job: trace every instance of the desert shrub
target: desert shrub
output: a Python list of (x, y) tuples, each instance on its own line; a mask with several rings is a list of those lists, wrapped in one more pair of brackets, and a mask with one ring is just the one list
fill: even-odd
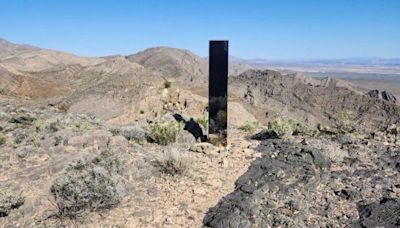
[(146, 112), (144, 110), (140, 110), (139, 112), (140, 114), (144, 114)]
[(6, 136), (4, 134), (0, 133), (0, 146), (6, 143)]
[(317, 129), (320, 133), (333, 135), (334, 134), (338, 133), (336, 132), (331, 130), (330, 127), (322, 123), (317, 123)]
[(0, 217), (3, 217), (8, 216), (11, 210), (16, 209), (23, 205), (25, 199), (24, 198), (21, 191), (11, 190), (7, 189), (9, 190), (1, 191), (0, 192)]
[(268, 126), (269, 130), (271, 130), (275, 132), (280, 138), (286, 138), (292, 135), (303, 134), (312, 134), (312, 131), (305, 125), (297, 121), (290, 119), (277, 119), (277, 120), (270, 122), (269, 122)]
[(46, 125), (45, 121), (42, 119), (38, 119), (33, 122), (33, 126), (34, 126), (36, 131), (39, 132), (44, 129), (45, 129)]
[(60, 145), (62, 142), (63, 138), (60, 136), (55, 136), (54, 139), (54, 144), (52, 145), (56, 146)]
[(180, 133), (182, 129), (182, 125), (180, 123), (170, 121), (172, 122), (160, 122), (155, 124), (150, 127), (150, 131), (149, 136), (150, 141), (154, 142), (160, 145), (168, 145), (168, 144), (176, 142), (177, 138)]
[(165, 80), (164, 83), (164, 88), (170, 88), (172, 84), (173, 83), (169, 80)]
[(81, 121), (81, 122), (74, 123), (71, 127), (71, 130), (75, 132), (86, 131), (93, 129), (93, 125), (89, 122), (85, 121)]
[(208, 123), (208, 122), (205, 118), (201, 117), (203, 118), (198, 118), (197, 117), (196, 122), (204, 127), (204, 129), (207, 129)]
[(111, 208), (118, 204), (125, 195), (125, 186), (121, 177), (122, 170), (120, 162), (116, 156), (111, 151), (103, 151), (101, 154), (92, 160), (81, 160), (67, 168), (63, 176), (56, 179), (51, 187), (51, 191), (54, 195), (59, 212), (60, 215), (73, 218), (80, 215), (88, 210), (92, 211), (94, 210)]
[(292, 135), (293, 133), (293, 129), (290, 121), (286, 119), (278, 119), (274, 121), (268, 123), (268, 128), (273, 131), (277, 133), (277, 135), (281, 138), (285, 138)]
[(28, 137), (28, 134), (24, 132), (18, 132), (15, 134), (14, 143), (16, 144), (20, 144), (25, 141), (25, 139), (29, 138)]
[(120, 135), (120, 130), (116, 128), (111, 128), (113, 129), (109, 129), (109, 130), (112, 134), (114, 136)]
[(60, 120), (56, 120), (58, 121), (51, 122), (48, 127), (48, 129), (52, 132), (56, 132), (62, 129), (63, 127), (63, 126)]
[(64, 103), (61, 104), (57, 106), (59, 107), (57, 107), (59, 111), (64, 112), (62, 113), (66, 113), (68, 112), (70, 108), (70, 104)]
[(160, 172), (172, 176), (183, 175), (187, 173), (191, 165), (192, 161), (189, 156), (183, 154), (183, 153), (176, 150), (168, 150), (167, 152), (163, 152), (155, 161), (154, 163), (156, 168), (158, 168)]
[(147, 135), (147, 131), (141, 127), (137, 126), (133, 125), (135, 126), (126, 126), (118, 128), (113, 128), (109, 130), (113, 135), (113, 136), (120, 135), (126, 138), (133, 146), (133, 143), (136, 143), (142, 145), (146, 139)]
[(328, 128), (322, 123), (317, 123), (317, 130), (321, 132), (323, 132)]
[(36, 119), (37, 118), (28, 113), (23, 113), (25, 114), (19, 114), (12, 117), (9, 121), (9, 122), (19, 124), (29, 125), (33, 123)]
[(315, 130), (311, 130), (308, 126), (302, 123), (297, 121), (291, 120), (291, 122), (293, 130), (293, 135), (313, 135), (315, 132)]
[(340, 133), (350, 133), (354, 132), (355, 129), (354, 122), (355, 117), (353, 112), (351, 111), (345, 111), (338, 113), (337, 126), (337, 127)]
[(255, 131), (258, 126), (259, 125), (255, 122), (251, 123), (247, 123), (239, 127), (238, 129), (249, 133), (254, 133)]
[(33, 133), (32, 133), (31, 137), (31, 141), (34, 146), (36, 147), (40, 147), (41, 145), (41, 139), (39, 134), (35, 132)]

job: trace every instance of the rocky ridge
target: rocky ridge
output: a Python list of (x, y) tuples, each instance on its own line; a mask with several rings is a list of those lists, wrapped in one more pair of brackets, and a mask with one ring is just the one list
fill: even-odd
[[(262, 157), (253, 162), (248, 171), (235, 182), (235, 191), (223, 198), (216, 207), (212, 208), (204, 219), (205, 225), (211, 227), (358, 227), (397, 227), (400, 223), (399, 205), (400, 189), (400, 159), (399, 143), (386, 143), (386, 140), (379, 141), (366, 138), (356, 138), (334, 135), (336, 136), (304, 137), (299, 136), (289, 140), (275, 139), (263, 140), (257, 149), (262, 153)], [(388, 138), (393, 137), (387, 131)]]
[[(285, 74), (269, 70), (245, 70), (248, 66), (238, 66), (230, 77), (229, 118), (229, 144), (227, 148), (220, 148), (196, 138), (187, 122), (203, 133), (207, 130), (207, 103), (205, 83), (207, 79), (207, 60), (199, 57), (188, 51), (164, 47), (154, 48), (129, 56), (114, 56), (98, 58), (85, 58), (49, 50), (14, 44), (0, 39), (0, 224), (5, 226), (40, 227), (80, 226), (87, 227), (99, 226), (99, 220), (105, 226), (140, 227), (343, 227), (398, 227), (399, 172), (399, 106), (387, 99), (369, 96), (348, 82), (331, 78), (317, 79), (294, 73)], [(86, 202), (86, 197), (71, 197), (79, 204), (75, 211), (70, 195), (78, 193), (76, 189), (90, 191), (88, 196), (92, 197), (97, 194), (109, 201)], [(97, 190), (96, 185), (79, 182), (72, 193), (62, 189), (70, 183), (83, 178), (89, 183), (99, 181), (101, 187), (110, 184), (106, 191)], [(114, 152), (115, 159), (103, 161), (98, 158), (105, 151)], [(159, 145), (150, 135), (155, 132), (166, 142), (170, 142), (167, 146)], [(83, 170), (77, 177), (74, 170)]]

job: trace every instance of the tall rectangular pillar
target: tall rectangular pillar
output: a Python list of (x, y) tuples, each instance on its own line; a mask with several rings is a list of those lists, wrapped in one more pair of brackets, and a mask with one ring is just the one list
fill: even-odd
[(223, 145), (227, 145), (227, 119), (228, 115), (227, 111), (228, 91), (228, 41), (210, 41), (209, 58), (209, 138), (215, 142)]

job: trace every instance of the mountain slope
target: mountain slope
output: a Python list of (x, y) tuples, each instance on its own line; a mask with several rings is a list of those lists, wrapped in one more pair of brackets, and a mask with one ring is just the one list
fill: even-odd
[(208, 62), (204, 59), (197, 56), (190, 51), (173, 48), (165, 47), (157, 47), (148, 49), (133, 55), (127, 56), (128, 60), (139, 64), (150, 70), (160, 73), (163, 77), (167, 78), (172, 78), (181, 83), (187, 84), (190, 83), (206, 83), (208, 75)]
[(327, 124), (332, 127), (339, 125), (342, 121), (357, 123), (356, 127), (366, 131), (373, 129), (378, 129), (400, 121), (400, 107), (389, 102), (367, 96), (353, 87), (349, 83), (336, 79), (324, 79), (320, 80), (296, 74), (283, 75), (279, 72), (267, 70), (265, 71), (260, 71), (250, 70), (232, 79), (230, 89), (231, 95), (238, 97), (245, 103), (247, 103), (248, 108), (257, 111), (259, 119), (266, 121), (280, 116), (284, 116), (308, 123), (312, 126), (316, 126), (319, 122)]
[(23, 45), (14, 44), (4, 40), (0, 40), (0, 66), (4, 67), (10, 71), (15, 71), (23, 73), (26, 72), (36, 72), (48, 69), (58, 65), (71, 65), (78, 64), (84, 66), (94, 65), (106, 61), (101, 58), (93, 58), (81, 57), (71, 54), (62, 52)]

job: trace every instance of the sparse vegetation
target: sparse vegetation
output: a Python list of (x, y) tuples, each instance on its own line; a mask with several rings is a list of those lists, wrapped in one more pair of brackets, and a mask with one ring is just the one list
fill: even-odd
[(146, 112), (144, 110), (140, 110), (140, 114), (142, 115)]
[(61, 121), (58, 120), (49, 124), (48, 129), (52, 132), (56, 132), (62, 129), (63, 127)]
[(114, 136), (119, 135), (123, 136), (124, 137), (131, 142), (135, 142), (139, 144), (143, 144), (143, 143), (146, 139), (147, 132), (143, 128), (133, 125), (135, 126), (126, 126), (118, 128), (113, 128), (109, 130)]
[(57, 107), (59, 111), (64, 112), (62, 113), (67, 113), (69, 111), (70, 107), (70, 105), (66, 103), (61, 103), (63, 104), (58, 105), (58, 107)]
[(109, 130), (113, 135), (114, 136), (120, 135), (120, 130), (116, 128), (111, 128), (113, 129), (109, 129)]
[(93, 125), (89, 122), (85, 121), (85, 122), (74, 123), (76, 124), (72, 125), (72, 131), (76, 132), (83, 131), (81, 130), (85, 131), (93, 129)]
[(0, 146), (6, 143), (6, 136), (4, 134), (0, 133)]
[(254, 133), (258, 126), (258, 123), (254, 122), (252, 123), (247, 123), (239, 127), (238, 129), (249, 133)]
[(15, 135), (14, 142), (15, 144), (19, 144), (23, 142), (24, 141), (28, 138), (28, 134), (27, 134), (24, 132), (17, 132)]
[(21, 124), (25, 125), (29, 125), (33, 123), (36, 119), (35, 117), (27, 113), (23, 113), (25, 114), (21, 114), (13, 116), (10, 120), (11, 123)]
[(150, 141), (154, 142), (160, 145), (168, 145), (168, 144), (176, 142), (177, 138), (180, 133), (182, 129), (182, 125), (180, 123), (170, 121), (172, 122), (160, 122), (155, 124), (150, 127), (150, 132), (149, 137)]
[(280, 138), (286, 138), (292, 135), (303, 134), (312, 134), (312, 131), (305, 125), (297, 121), (290, 119), (277, 119), (277, 120), (270, 122), (269, 122), (268, 126), (269, 130), (271, 130), (275, 132)]
[(45, 130), (46, 125), (45, 121), (42, 119), (38, 119), (33, 122), (33, 126), (35, 127), (36, 132), (39, 132), (43, 130), (44, 128)]
[(61, 144), (63, 139), (61, 136), (57, 136), (55, 137), (54, 138), (54, 146), (57, 146)]
[(170, 88), (172, 86), (172, 82), (169, 80), (164, 80), (164, 88)]
[(116, 156), (110, 151), (103, 151), (100, 155), (90, 161), (85, 161), (81, 160), (66, 169), (64, 175), (56, 179), (51, 188), (51, 191), (55, 198), (57, 206), (59, 210), (59, 214), (66, 217), (75, 218), (83, 213), (87, 210), (110, 209), (121, 201), (125, 194), (125, 187), (121, 176), (122, 170), (120, 162)]
[(354, 124), (354, 119), (355, 117), (353, 112), (351, 111), (343, 111), (338, 114), (337, 125), (338, 125), (337, 127), (340, 133), (353, 133), (355, 129)]
[(283, 138), (287, 138), (287, 137), (292, 135), (293, 133), (293, 129), (290, 121), (286, 119), (279, 119), (272, 122), (269, 122), (268, 127), (270, 130), (275, 131), (278, 135), (279, 137)]
[(196, 122), (204, 127), (204, 129), (207, 129), (208, 123), (208, 122), (205, 118), (201, 117), (203, 118), (198, 118), (197, 117)]
[(336, 134), (336, 132), (332, 131), (329, 126), (328, 126), (324, 124), (319, 122), (318, 124), (317, 122), (317, 129), (320, 133), (327, 134), (331, 134), (329, 135)]
[(326, 131), (327, 127), (322, 123), (318, 122), (320, 123), (317, 123), (317, 130), (321, 132), (322, 132)]
[(172, 176), (183, 175), (187, 173), (192, 163), (192, 161), (189, 156), (183, 154), (183, 153), (176, 150), (168, 150), (167, 152), (163, 152), (156, 160), (154, 164), (158, 168), (160, 172)]
[(11, 211), (11, 210), (16, 209), (23, 205), (23, 204), (25, 200), (23, 196), (21, 191), (11, 190), (7, 189), (9, 190), (0, 191), (0, 217), (3, 217), (8, 216)]
[(40, 147), (41, 145), (41, 139), (38, 133), (36, 132), (34, 132), (31, 136), (31, 140), (32, 144), (36, 147)]

